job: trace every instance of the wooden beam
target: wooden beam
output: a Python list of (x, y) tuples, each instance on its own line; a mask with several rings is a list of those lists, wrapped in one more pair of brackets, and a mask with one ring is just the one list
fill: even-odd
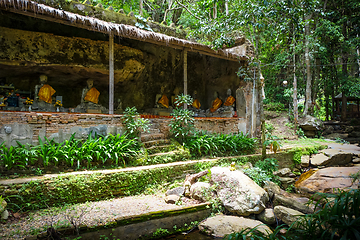
[(114, 114), (114, 38), (112, 34), (109, 34), (109, 114)]

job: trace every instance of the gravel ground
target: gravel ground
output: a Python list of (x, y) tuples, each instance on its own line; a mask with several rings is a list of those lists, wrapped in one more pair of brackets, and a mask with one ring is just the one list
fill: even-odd
[(198, 202), (192, 201), (183, 201), (183, 205), (179, 206), (174, 204), (167, 204), (164, 200), (164, 196), (145, 195), (143, 196), (136, 196), (113, 199), (104, 201), (87, 203), (74, 205), (61, 208), (52, 208), (30, 212), (22, 215), (19, 218), (10, 220), (4, 224), (0, 224), (0, 239), (23, 239), (27, 236), (36, 235), (44, 231), (52, 225), (56, 228), (71, 226), (69, 220), (74, 220), (86, 225), (89, 227), (103, 225), (122, 217), (147, 213), (164, 210), (172, 210), (179, 209), (185, 206), (191, 206), (196, 204)]

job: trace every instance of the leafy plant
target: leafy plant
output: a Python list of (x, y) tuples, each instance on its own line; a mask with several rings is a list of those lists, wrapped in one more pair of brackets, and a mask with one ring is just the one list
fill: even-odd
[(170, 232), (166, 229), (159, 228), (153, 233), (153, 237), (160, 237), (165, 236), (170, 234)]
[(251, 168), (244, 169), (243, 172), (247, 175), (260, 186), (264, 185), (265, 181), (270, 181), (274, 182), (278, 184), (280, 183), (277, 176), (274, 176), (273, 172), (277, 170), (278, 168), (278, 164), (276, 159), (272, 158), (267, 158), (262, 161), (261, 160), (255, 163), (255, 167)]
[(306, 138), (305, 134), (302, 128), (298, 127), (298, 129), (296, 131), (296, 136), (297, 134), (299, 138)]
[[(181, 107), (176, 107), (171, 114), (173, 117), (169, 125), (170, 127), (170, 131), (174, 137), (183, 143), (185, 140), (185, 138), (190, 137), (190, 135), (194, 133), (194, 120), (193, 113), (192, 111), (188, 109), (184, 109)], [(181, 106), (184, 104), (191, 105), (193, 101), (193, 100), (190, 95), (184, 95), (182, 94), (177, 96), (175, 103), (176, 106)]]
[(124, 117), (123, 115), (122, 119), (125, 125), (126, 131), (126, 132), (130, 137), (134, 138), (138, 138), (141, 131), (148, 132), (149, 130), (149, 120), (147, 119), (141, 118), (138, 112), (137, 111), (136, 107), (127, 107), (124, 112)]

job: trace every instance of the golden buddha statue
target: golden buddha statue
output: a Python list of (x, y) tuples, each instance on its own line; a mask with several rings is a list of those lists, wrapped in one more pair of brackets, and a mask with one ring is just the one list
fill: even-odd
[(235, 102), (235, 98), (232, 96), (231, 95), (231, 89), (228, 89), (227, 92), (228, 97), (227, 98), (224, 104), (222, 105), (227, 106), (233, 106)]
[(98, 104), (98, 100), (100, 93), (94, 86), (93, 88), (93, 80), (89, 79), (88, 81), (87, 79), (87, 87), (83, 89), (82, 96), (82, 102), (91, 102), (97, 104)]
[(168, 97), (164, 94), (165, 87), (163, 85), (161, 88), (161, 94), (157, 94), (156, 96), (155, 107), (159, 108), (162, 107), (169, 108), (169, 101)]
[(215, 99), (212, 103), (212, 107), (210, 108), (210, 112), (212, 113), (214, 112), (221, 107), (222, 103), (222, 101), (218, 96), (218, 92), (215, 91), (214, 94)]
[(194, 98), (192, 105), (192, 107), (197, 108), (195, 109), (200, 109), (201, 105), (199, 100), (197, 98), (197, 91), (194, 91), (193, 96), (193, 100)]
[(47, 76), (45, 75), (41, 75), (40, 78), (40, 84), (35, 86), (35, 93), (36, 99), (39, 99), (47, 103), (51, 104), (52, 102), (52, 95), (54, 95), (56, 91), (50, 86), (51, 85), (46, 84), (47, 80)]

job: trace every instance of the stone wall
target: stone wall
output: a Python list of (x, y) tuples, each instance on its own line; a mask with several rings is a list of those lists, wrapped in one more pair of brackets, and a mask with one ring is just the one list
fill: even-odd
[[(122, 115), (94, 114), (57, 113), (31, 112), (6, 112), (4, 111), (0, 113), (0, 144), (5, 141), (8, 147), (11, 145), (16, 146), (18, 141), (23, 144), (27, 144), (37, 145), (39, 136), (43, 139), (45, 136), (49, 139), (53, 139), (57, 142), (61, 142), (70, 138), (73, 133), (76, 139), (86, 139), (91, 132), (103, 135), (111, 134), (114, 135), (124, 133), (124, 128), (121, 119)], [(226, 134), (242, 132), (246, 133), (246, 120), (243, 118), (231, 118), (217, 119), (205, 118), (195, 120), (195, 127), (200, 130), (216, 133), (224, 133)], [(150, 118), (151, 128), (159, 131), (167, 137), (169, 136), (169, 118)]]

